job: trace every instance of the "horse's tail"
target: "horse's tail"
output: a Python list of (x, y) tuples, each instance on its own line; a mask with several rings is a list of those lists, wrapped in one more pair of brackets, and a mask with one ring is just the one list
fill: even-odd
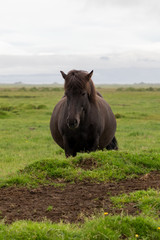
[(106, 149), (109, 150), (118, 150), (118, 143), (115, 137), (116, 136), (114, 136), (111, 142), (107, 145)]

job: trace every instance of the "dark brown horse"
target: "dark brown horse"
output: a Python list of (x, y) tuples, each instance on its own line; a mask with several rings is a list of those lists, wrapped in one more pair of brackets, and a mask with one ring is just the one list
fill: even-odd
[(116, 125), (116, 120), (114, 115), (109, 105), (95, 89), (94, 85), (91, 79), (93, 72), (92, 70), (90, 73), (83, 71), (72, 70), (67, 74), (61, 71), (62, 76), (65, 80), (65, 86), (64, 84), (65, 93), (64, 97), (58, 102), (53, 111), (50, 123), (50, 127), (53, 138), (58, 145), (65, 150), (66, 157), (71, 156), (69, 155), (75, 156), (77, 152), (88, 152), (106, 148), (109, 149), (118, 149), (117, 142), (115, 137)]

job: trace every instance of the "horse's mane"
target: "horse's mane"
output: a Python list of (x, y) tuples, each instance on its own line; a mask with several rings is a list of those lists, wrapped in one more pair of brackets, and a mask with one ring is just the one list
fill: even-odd
[(65, 91), (68, 90), (78, 91), (83, 92), (81, 91), (86, 90), (88, 94), (90, 102), (96, 103), (96, 92), (94, 84), (91, 78), (87, 80), (88, 72), (84, 71), (72, 70), (67, 74), (65, 81), (65, 86), (64, 84)]

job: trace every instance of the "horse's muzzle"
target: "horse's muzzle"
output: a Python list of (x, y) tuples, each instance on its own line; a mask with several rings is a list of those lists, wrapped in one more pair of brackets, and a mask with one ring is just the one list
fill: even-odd
[(73, 129), (78, 128), (79, 124), (78, 120), (76, 119), (70, 120), (68, 117), (67, 119), (67, 126), (71, 129)]

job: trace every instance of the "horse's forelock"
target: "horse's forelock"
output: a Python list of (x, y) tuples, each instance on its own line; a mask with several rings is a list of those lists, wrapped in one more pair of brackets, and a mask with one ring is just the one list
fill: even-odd
[(65, 88), (66, 90), (75, 89), (82, 91), (86, 88), (86, 84), (84, 75), (85, 74), (81, 73), (81, 71), (71, 70), (73, 71), (70, 71), (67, 75), (65, 82)]

